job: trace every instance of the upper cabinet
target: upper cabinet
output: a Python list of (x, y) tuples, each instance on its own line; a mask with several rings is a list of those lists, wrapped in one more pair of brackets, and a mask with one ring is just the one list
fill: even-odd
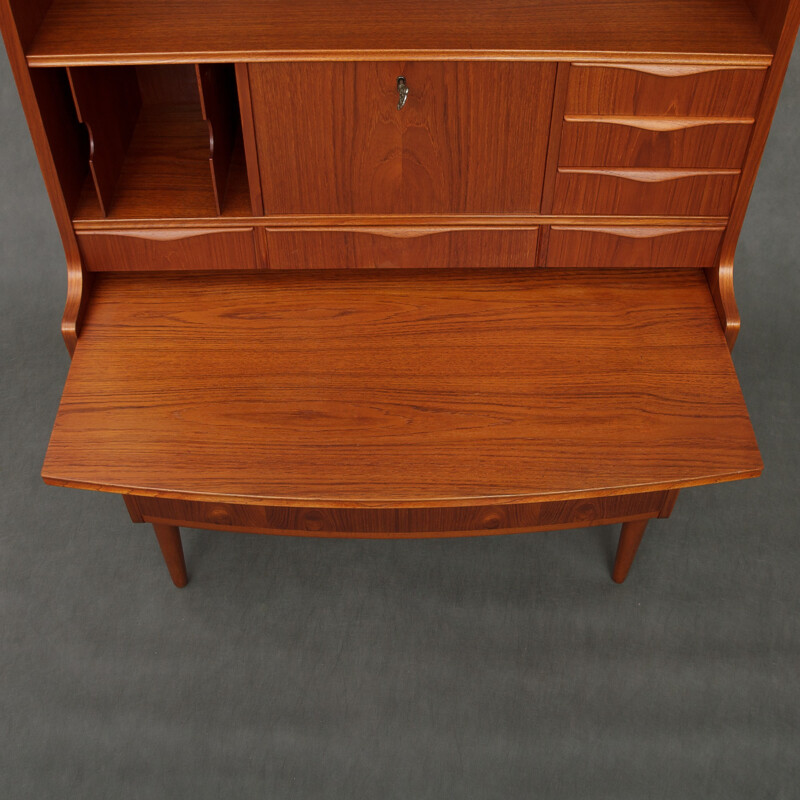
[(255, 132), (265, 212), (269, 214), (376, 214), (536, 213), (540, 207), (555, 75), (554, 64), (531, 62), (359, 62), (252, 63), (249, 69)]

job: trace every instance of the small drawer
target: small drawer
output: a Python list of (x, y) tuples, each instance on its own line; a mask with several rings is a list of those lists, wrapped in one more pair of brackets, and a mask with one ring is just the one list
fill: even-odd
[(569, 114), (734, 117), (756, 117), (766, 70), (695, 65), (621, 64), (617, 65), (571, 65), (565, 112)]
[(741, 168), (750, 138), (752, 125), (738, 120), (728, 120), (693, 118), (677, 118), (673, 119), (637, 117), (592, 118), (566, 115), (563, 127), (559, 164), (563, 166), (734, 169)]
[(259, 268), (253, 228), (229, 229), (171, 229), (120, 230), (112, 232), (95, 231), (78, 233), (78, 243), (87, 269), (94, 271), (237, 270), (251, 270)]
[(724, 227), (694, 228), (627, 226), (589, 227), (553, 226), (550, 231), (546, 262), (547, 267), (571, 268), (576, 267), (619, 268), (709, 268), (714, 266), (725, 229)]
[(572, 215), (650, 215), (729, 216), (739, 181), (740, 170), (703, 170), (559, 167), (557, 174), (552, 213)]
[(533, 267), (536, 263), (538, 227), (520, 229), (367, 228), (361, 229), (267, 229), (266, 234), (270, 269), (358, 269), (381, 268), (499, 268)]

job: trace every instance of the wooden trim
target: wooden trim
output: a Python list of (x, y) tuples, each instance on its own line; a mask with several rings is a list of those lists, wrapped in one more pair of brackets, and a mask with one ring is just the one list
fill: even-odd
[(634, 116), (600, 115), (568, 114), (564, 116), (564, 122), (579, 123), (598, 123), (623, 126), (657, 132), (673, 132), (698, 127), (703, 127), (713, 125), (751, 125), (756, 121), (752, 118), (707, 117), (654, 117)]
[[(741, 65), (731, 64), (670, 63), (666, 64), (649, 63), (615, 63), (611, 61), (598, 61), (578, 63), (583, 67), (612, 68), (628, 70), (649, 74), (660, 77), (684, 77), (725, 70), (733, 70), (742, 69)], [(767, 69), (766, 64), (754, 67), (756, 69)]]
[(693, 169), (669, 168), (665, 169), (653, 168), (605, 168), (583, 167), (559, 167), (557, 173), (562, 174), (600, 175), (645, 183), (659, 183), (693, 177), (708, 176), (740, 175), (741, 171), (737, 169)]
[(183, 230), (211, 228), (248, 228), (262, 226), (273, 228), (339, 229), (344, 228), (410, 228), (417, 226), (433, 228), (480, 227), (495, 229), (509, 229), (547, 225), (679, 225), (683, 227), (704, 227), (726, 225), (727, 217), (630, 216), (550, 215), (349, 215), (275, 215), (259, 217), (170, 219), (140, 219), (120, 220), (116, 219), (76, 220), (74, 225), (77, 232), (100, 231), (107, 232), (130, 229), (140, 230), (149, 228), (160, 229), (174, 228)]
[[(601, 61), (605, 64), (630, 63), (631, 54), (600, 51), (558, 50), (549, 51), (487, 50), (425, 50), (407, 49), (385, 50), (342, 50), (284, 51), (232, 50), (202, 50), (168, 54), (145, 54), (127, 53), (121, 56), (101, 54), (65, 56), (59, 55), (31, 54), (26, 57), (30, 68), (51, 67), (115, 65), (122, 63), (135, 65), (156, 64), (177, 64), (244, 62), (251, 63), (294, 62), (299, 60), (316, 62), (361, 61), (383, 62), (388, 61), (511, 61), (593, 63)], [(733, 68), (768, 67), (772, 62), (772, 54), (696, 54), (673, 52), (636, 52), (637, 63), (676, 63), (716, 66), (729, 66)]]

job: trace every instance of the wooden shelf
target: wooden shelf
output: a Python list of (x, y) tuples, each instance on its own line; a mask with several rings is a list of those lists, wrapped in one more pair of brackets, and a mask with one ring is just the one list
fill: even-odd
[(595, 54), (618, 54), (625, 60), (638, 53), (650, 58), (680, 57), (682, 61), (728, 61), (767, 64), (772, 56), (744, 0), (502, 0), (408, 0), (402, 4), (357, 0), (225, 0), (221, 3), (201, 0), (54, 0), (26, 57), (31, 66), (251, 60), (297, 58), (387, 59), (473, 57), (541, 57), (590, 58)]
[(449, 272), (295, 273), (159, 276), (98, 275), (66, 385), (42, 474), (48, 483), (155, 497), (308, 506), (424, 507), (566, 499), (669, 489), (753, 476), (763, 467), (735, 372), (702, 271), (535, 270)]
[[(107, 216), (102, 213), (91, 177), (87, 179), (74, 214), (75, 222), (201, 218), (218, 218), (209, 163), (209, 128), (193, 104), (175, 106), (161, 105), (144, 110), (135, 128), (114, 193), (113, 200)], [(223, 207), (223, 217), (248, 217), (252, 215), (243, 150), (240, 140), (234, 152), (228, 187)]]

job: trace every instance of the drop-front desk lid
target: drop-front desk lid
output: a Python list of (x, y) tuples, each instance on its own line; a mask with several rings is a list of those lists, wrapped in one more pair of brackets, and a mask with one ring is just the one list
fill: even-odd
[(707, 283), (701, 271), (562, 270), (474, 271), (464, 272), (250, 273), (98, 276), (61, 401), (43, 471), (47, 483), (150, 496), (312, 506), (439, 506), (572, 498), (682, 487), (755, 476), (763, 469), (756, 441)]

